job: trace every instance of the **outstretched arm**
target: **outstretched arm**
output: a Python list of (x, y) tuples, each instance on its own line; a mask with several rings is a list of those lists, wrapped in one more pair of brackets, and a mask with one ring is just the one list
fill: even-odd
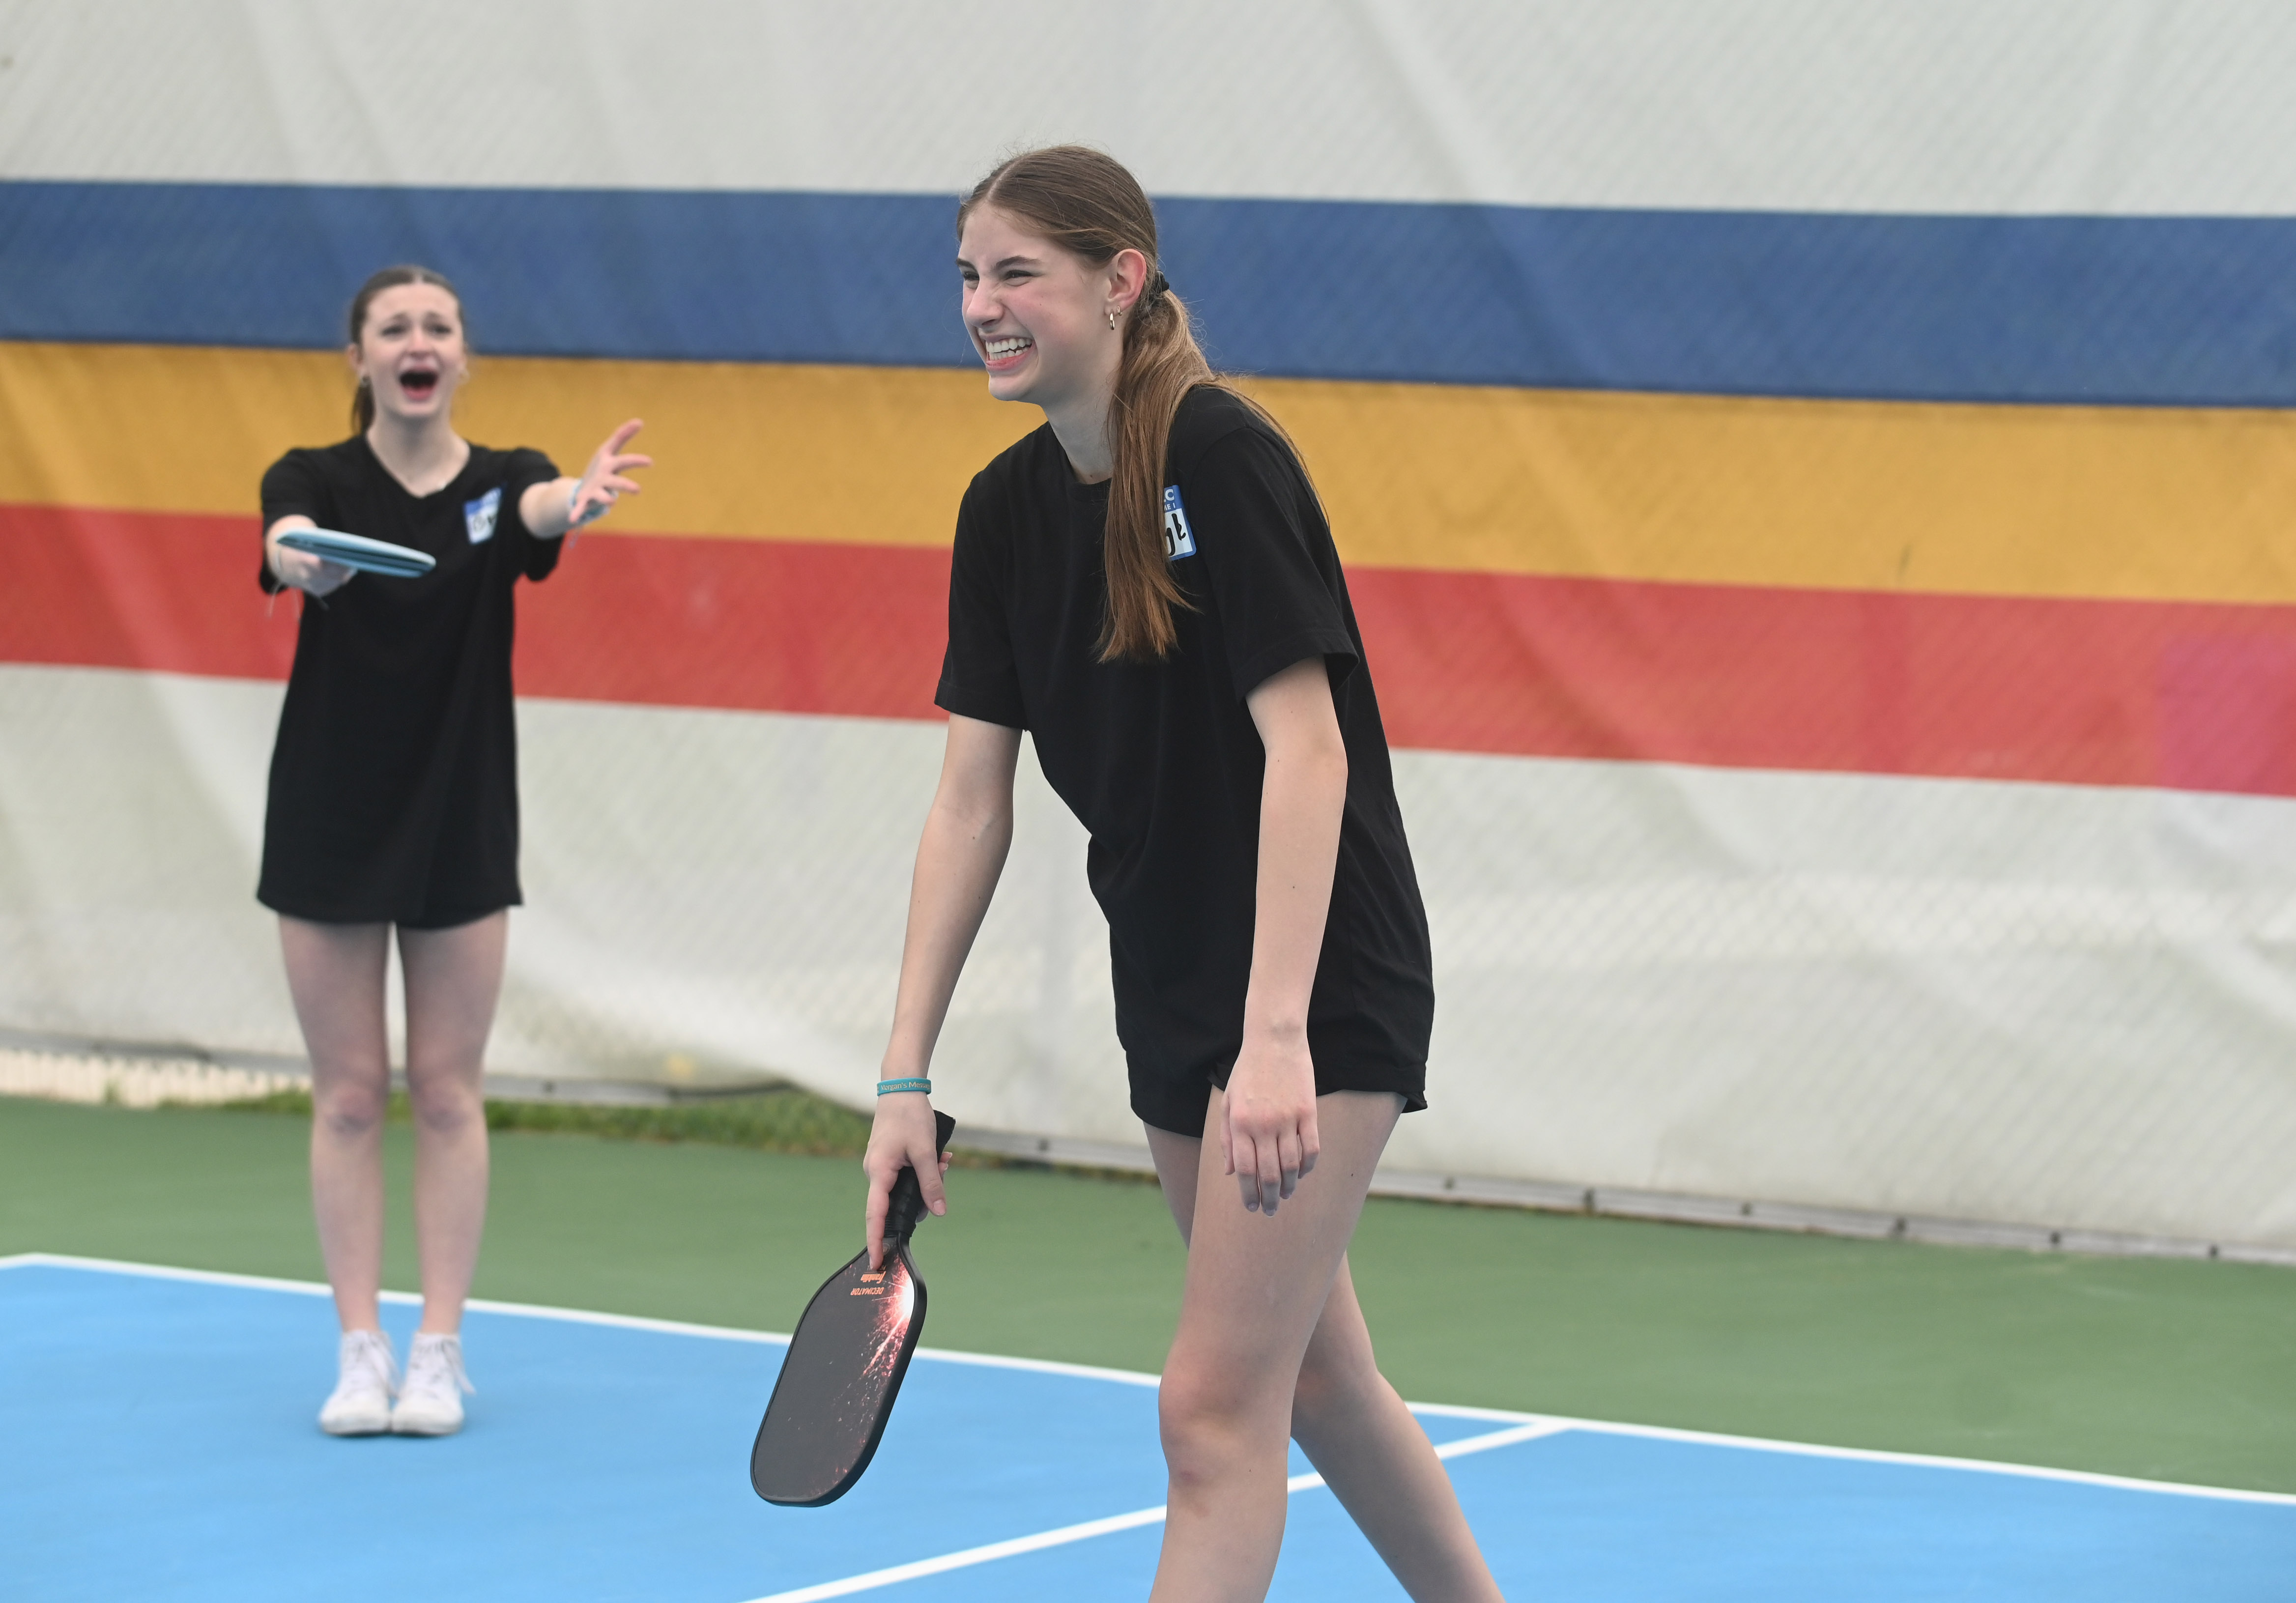
[(528, 487), (519, 501), (521, 518), (526, 528), (538, 538), (554, 539), (591, 523), (609, 511), (621, 494), (639, 494), (643, 487), (626, 476), (631, 470), (652, 466), (651, 456), (627, 453), (624, 448), (644, 424), (633, 418), (619, 427), (595, 452), (582, 477), (562, 477)]
[[(918, 848), (891, 1034), (881, 1074), (886, 1080), (924, 1076), (962, 968), (993, 895), (1012, 838), (1014, 779), (1021, 731), (955, 715), (949, 720), (945, 765)], [(914, 1167), (931, 1213), (947, 1212), (931, 1100), (922, 1092), (894, 1092), (877, 1098), (874, 1122), (864, 1166), (869, 1181), (865, 1230), (873, 1269), (882, 1265), (883, 1227), (890, 1189), (904, 1164)]]
[(1237, 1176), (1244, 1206), (1271, 1214), (1313, 1167), (1318, 1150), (1314, 1069), (1305, 1029), (1330, 904), (1348, 777), (1348, 761), (1324, 658), (1316, 656), (1275, 674), (1248, 694), (1245, 701), (1265, 748), (1252, 958), (1244, 1010), (1242, 1046), (1227, 1086), (1222, 1141), (1228, 1172)]

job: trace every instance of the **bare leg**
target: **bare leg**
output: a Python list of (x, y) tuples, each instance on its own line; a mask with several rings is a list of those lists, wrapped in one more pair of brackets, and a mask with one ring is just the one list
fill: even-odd
[(1445, 1469), (1423, 1431), (1379, 1370), (1344, 1258), (1301, 1366), (1292, 1411), (1292, 1435), (1408, 1594), (1420, 1603), (1455, 1599), (1496, 1600), (1502, 1596), (1483, 1559)]
[(390, 1087), (384, 998), (389, 927), (381, 924), (332, 925), (282, 917), (281, 936), (288, 982), (313, 1067), (312, 1189), (320, 1245), (341, 1326), (346, 1331), (379, 1329), (378, 1307), (383, 1237), (381, 1130)]
[(407, 1006), (407, 1080), (415, 1130), (415, 1213), (423, 1306), (422, 1332), (456, 1334), (480, 1249), (488, 1196), (488, 1147), (480, 1084), (484, 1053), (501, 987), (508, 924), (506, 910), (450, 929), (398, 931)]
[[(1167, 1454), (1172, 1464), (1172, 1510), (1154, 1596), (1161, 1599), (1261, 1599), (1272, 1574), (1284, 1518), (1283, 1438), (1259, 1439), (1287, 1427), (1410, 1595), (1420, 1603), (1488, 1603), (1501, 1599), (1428, 1439), (1378, 1370), (1343, 1255), (1374, 1165), (1398, 1112), (1394, 1097), (1339, 1092), (1318, 1100), (1324, 1154), (1298, 1195), (1272, 1220), (1242, 1211), (1215, 1142), (1148, 1130), (1166, 1198), (1190, 1249), (1187, 1301), (1165, 1378)], [(1177, 1435), (1183, 1454), (1210, 1468), (1204, 1498), (1184, 1517), (1182, 1461), (1173, 1454)], [(1274, 1233), (1326, 1178), (1339, 1182), (1317, 1200), (1332, 1218), (1299, 1221), (1300, 1237), (1278, 1241)], [(1281, 1257), (1322, 1253), (1324, 1280), (1277, 1272)], [(1239, 1493), (1226, 1484), (1242, 1476), (1262, 1484)], [(1220, 1117), (1216, 1092), (1209, 1129)], [(1341, 1218), (1335, 1252), (1326, 1247)], [(1312, 1314), (1312, 1331), (1296, 1330)]]

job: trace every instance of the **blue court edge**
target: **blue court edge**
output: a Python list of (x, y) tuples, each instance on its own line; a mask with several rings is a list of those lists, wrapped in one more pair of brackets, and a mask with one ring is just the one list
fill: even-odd
[[(437, 1441), (325, 1439), (312, 1417), (332, 1378), (333, 1318), (315, 1290), (50, 1260), (0, 1261), (0, 1574), (9, 1599), (623, 1599), (720, 1603), (840, 1595), (885, 1596), (915, 1602), (1146, 1595), (1161, 1528), (1155, 1522), (845, 1595), (838, 1583), (1161, 1504), (1154, 1391), (1144, 1378), (921, 1353), (873, 1468), (844, 1501), (822, 1510), (775, 1509), (747, 1485), (747, 1452), (783, 1349), (778, 1340), (634, 1321), (474, 1308), (464, 1332), (473, 1377), (471, 1424), (460, 1436)], [(1549, 1433), (1450, 1460), (1448, 1469), (1501, 1584), (1512, 1596), (1589, 1603), (2283, 1603), (2296, 1573), (2296, 1500), (1548, 1421)], [(1295, 1493), (1273, 1597), (1289, 1603), (1403, 1597), (1327, 1491)], [(1467, 1446), (1526, 1417), (1422, 1412), (1438, 1444)], [(398, 1301), (385, 1316), (403, 1350), (416, 1312)]]
[[(2275, 407), (2296, 401), (2296, 218), (2001, 217), (1685, 211), (1177, 197), (1158, 201), (1167, 273), (1193, 308), (1218, 364), (1265, 376), (1827, 398)], [(332, 348), (351, 290), (378, 266), (415, 260), (442, 269), (463, 289), (479, 348), (518, 356), (966, 367), (976, 360), (959, 328), (950, 195), (547, 190), (0, 181), (0, 339)]]

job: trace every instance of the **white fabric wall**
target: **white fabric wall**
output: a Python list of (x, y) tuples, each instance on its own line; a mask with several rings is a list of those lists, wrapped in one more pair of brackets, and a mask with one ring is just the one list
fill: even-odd
[[(848, 8), (782, 0), (656, 0), (640, 23), (604, 0), (408, 0), (379, 29), (373, 10), (340, 0), (0, 0), (0, 40), (13, 58), (0, 96), (0, 172), (16, 177), (620, 188), (962, 192), (1004, 148), (1078, 138), (1121, 151), (1152, 192), (1543, 205), (1841, 211), (2239, 215), (2296, 209), (2296, 12), (2275, 0), (1339, 0), (1311, 5), (1266, 0), (1014, 0), (992, 19), (920, 0)], [(414, 97), (452, 114), (390, 114)]]
[[(1400, 753), (1397, 775), (1435, 931), (1439, 1002), (1429, 1112), (1404, 1121), (1389, 1159), (1405, 1168), (2296, 1246), (2296, 1079), (2284, 1067), (2296, 1011), (2296, 806), (2246, 797)], [(939, 762), (939, 731), (923, 724), (523, 702), (527, 887), (492, 1065), (509, 1073), (660, 1078), (681, 1056), (704, 1078), (775, 1073), (865, 1106), (890, 1011), (911, 854)], [(0, 1020), (45, 1031), (290, 1052), (298, 1050), (269, 918), (251, 900), (276, 686), (165, 675), (0, 667)], [(1112, 1030), (1103, 926), (1083, 886), (1081, 831), (1025, 764), (1015, 852), (956, 1002), (936, 1071), (944, 1104), (969, 1125), (1137, 1142)]]
[[(2296, 209), (2296, 10), (2265, 0), (1948, 0), (1843, 7), (1828, 0), (1541, 0), (1537, 4), (1013, 4), (989, 19), (916, 0), (859, 8), (744, 0), (665, 0), (645, 10), (531, 0), (371, 7), (302, 0), (0, 0), (0, 178), (954, 192), (1006, 146), (1076, 137), (1120, 151), (1157, 193), (1621, 207), (1973, 214), (2281, 215)], [(2296, 1075), (2286, 1067), (2296, 999), (2296, 803), (2267, 798), (1399, 753), (1397, 772), (1435, 928), (1440, 999), (1431, 1112), (1405, 1122), (1392, 1157), (1410, 1167), (2296, 1246)], [(522, 707), (529, 908), (519, 916), (495, 1066), (539, 1075), (782, 1074), (865, 1102), (890, 1000), (910, 853), (939, 756), (931, 724), (533, 702)], [(94, 1036), (297, 1051), (269, 920), (250, 898), (277, 686), (95, 670), (0, 667), (0, 1025)], [(1109, 1017), (1105, 955), (1076, 826), (1030, 777), (1013, 866), (958, 999), (940, 1071), (956, 1115), (977, 1126), (1131, 1140)]]

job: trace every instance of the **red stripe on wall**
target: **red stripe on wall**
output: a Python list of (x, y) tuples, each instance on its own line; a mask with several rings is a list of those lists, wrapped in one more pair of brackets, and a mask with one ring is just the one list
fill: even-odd
[(949, 553), (932, 548), (617, 536), (585, 534), (548, 581), (521, 594), (515, 672), (520, 693), (566, 699), (921, 719), (942, 716), (932, 704), (946, 642)]
[(131, 668), (232, 677), (284, 678), (292, 661), (297, 598), (280, 596), (275, 605), (257, 588), (259, 544), (256, 519), (167, 515), (0, 504), (0, 661)]
[[(562, 699), (909, 718), (939, 718), (931, 701), (945, 639), (948, 553), (935, 549), (612, 536), (585, 534), (547, 582), (521, 588), (515, 674), (521, 693)], [(0, 504), (0, 661), (130, 668), (221, 676), (284, 679), (292, 661), (299, 596), (265, 597), (255, 582), (260, 548), (256, 520)]]
[[(1360, 568), (1350, 580), (1391, 738), (1398, 746), (1493, 753), (2190, 789), (2296, 796), (2296, 608), (1950, 596), (1654, 584)], [(926, 719), (945, 634), (946, 552), (930, 549), (593, 535), (521, 602), (518, 680), (524, 695), (685, 706)], [(268, 603), (253, 585), (254, 521), (0, 506), (0, 659), (278, 678), (291, 657), (296, 600)]]
[(1349, 579), (1392, 741), (1398, 746), (1498, 753), (2296, 795), (2296, 608), (1784, 589), (1362, 569)]

